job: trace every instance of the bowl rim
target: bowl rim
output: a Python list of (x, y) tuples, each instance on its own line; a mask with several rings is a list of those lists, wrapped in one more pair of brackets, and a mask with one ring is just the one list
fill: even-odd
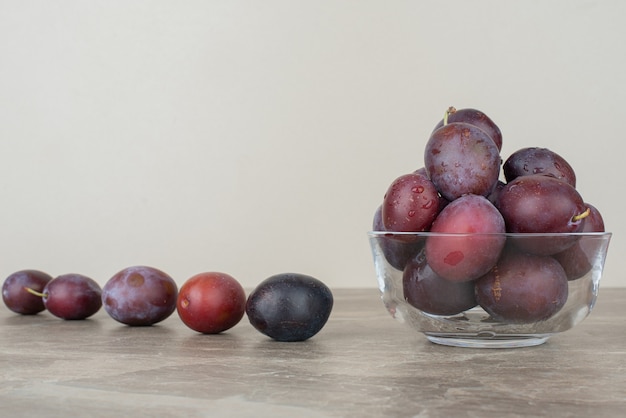
[(376, 231), (375, 230), (371, 230), (366, 232), (370, 238), (401, 236), (428, 237), (430, 236), (445, 237), (491, 236), (520, 237), (531, 237), (535, 238), (542, 237), (564, 237), (568, 236), (589, 237), (611, 237), (613, 233), (608, 231), (602, 232), (590, 232), (554, 233), (549, 232), (541, 233), (518, 233), (506, 232), (500, 233), (496, 232), (492, 233), (482, 232), (461, 232), (457, 233), (447, 232), (433, 232), (429, 231), (419, 232)]

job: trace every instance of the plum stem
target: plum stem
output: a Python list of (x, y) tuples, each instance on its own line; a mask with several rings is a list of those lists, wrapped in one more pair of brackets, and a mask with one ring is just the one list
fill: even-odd
[(46, 294), (39, 292), (27, 287), (24, 287), (25, 290), (30, 293), (36, 296), (43, 297), (47, 297), (47, 294)]
[(585, 218), (590, 215), (591, 210), (589, 209), (591, 208), (587, 208), (583, 213), (576, 215), (572, 217), (572, 222), (576, 222)]
[(448, 124), (448, 119), (449, 115), (454, 113), (456, 112), (456, 108), (452, 106), (450, 106), (445, 112), (444, 114), (443, 123), (444, 126)]

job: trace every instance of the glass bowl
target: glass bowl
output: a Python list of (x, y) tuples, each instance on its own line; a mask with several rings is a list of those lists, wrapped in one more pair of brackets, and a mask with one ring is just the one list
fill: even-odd
[(368, 233), (382, 300), (391, 317), (421, 333), (433, 343), (463, 347), (492, 348), (522, 347), (540, 345), (556, 334), (569, 330), (588, 316), (595, 305), (611, 233), (533, 234), (506, 233), (496, 234), (403, 233), (372, 231)]

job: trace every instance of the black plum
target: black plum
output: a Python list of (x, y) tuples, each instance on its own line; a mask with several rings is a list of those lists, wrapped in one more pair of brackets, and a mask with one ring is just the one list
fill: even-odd
[(433, 271), (428, 264), (423, 250), (407, 264), (403, 273), (403, 292), (405, 300), (414, 307), (424, 312), (435, 315), (455, 315), (476, 306), (474, 282), (454, 282), (443, 279)]
[(496, 320), (508, 323), (530, 323), (548, 319), (558, 312), (566, 302), (568, 295), (568, 280), (562, 267), (553, 257), (528, 254), (518, 250), (513, 246), (507, 246), (501, 258), (495, 266), (475, 283), (477, 303)]
[(317, 279), (307, 275), (295, 273), (285, 273), (271, 276), (259, 284), (249, 295), (246, 304), (246, 314), (252, 326), (260, 332), (277, 341), (290, 342), (307, 340), (319, 332), (325, 325), (330, 315), (333, 304), (333, 296), (330, 290), (324, 283)]
[(102, 301), (106, 312), (114, 319), (121, 323), (131, 326), (149, 326), (162, 321), (169, 317), (176, 309), (178, 290), (176, 283), (171, 277), (162, 271), (152, 267), (144, 266), (132, 266), (122, 270), (109, 279), (102, 290)]
[(33, 315), (45, 310), (45, 306), (41, 296), (36, 295), (26, 290), (28, 288), (38, 292), (42, 292), (47, 283), (52, 280), (52, 276), (44, 272), (30, 269), (15, 272), (8, 276), (5, 280), (2, 287), (2, 295), (5, 305), (13, 312), (24, 315)]
[(473, 125), (465, 123), (449, 123), (433, 132), (426, 145), (424, 155), (425, 167), (429, 177), (441, 195), (448, 200), (451, 201), (465, 194), (473, 194), (487, 196), (491, 194), (496, 186), (499, 178), (501, 160), (497, 146), (485, 132)]

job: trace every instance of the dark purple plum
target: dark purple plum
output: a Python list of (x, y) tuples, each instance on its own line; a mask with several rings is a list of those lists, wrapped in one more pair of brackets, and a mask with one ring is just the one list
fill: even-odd
[[(447, 123), (461, 122), (468, 123), (477, 127), (484, 131), (494, 142), (500, 151), (502, 148), (502, 134), (500, 128), (484, 113), (478, 110), (470, 108), (458, 109), (458, 110), (451, 106), (447, 112)], [(446, 122), (443, 118), (435, 127), (434, 131), (443, 126)]]
[(178, 294), (178, 289), (174, 280), (164, 272), (148, 266), (132, 266), (122, 270), (109, 279), (103, 288), (102, 295), (103, 306), (108, 314), (118, 322), (131, 326), (149, 326), (165, 320), (175, 311)]
[(538, 174), (547, 175), (565, 182), (576, 188), (576, 176), (574, 171), (570, 164), (562, 157), (558, 154), (546, 148), (532, 147), (527, 147), (519, 150), (510, 155), (508, 159), (504, 162), (503, 171), (505, 179), (509, 182), (520, 176)]
[(391, 183), (384, 197), (382, 205), (382, 221), (386, 231), (395, 232), (421, 232), (429, 229), (439, 210), (439, 195), (434, 185), (428, 177), (421, 173), (415, 172), (400, 176)]
[(441, 233), (446, 235), (433, 234), (426, 239), (426, 257), (431, 268), (442, 278), (453, 281), (468, 281), (476, 279), (484, 274), (495, 264), (506, 241), (504, 220), (495, 207), (484, 196), (470, 195), (465, 195), (448, 204), (435, 220), (431, 228), (431, 233)]
[(583, 218), (583, 225), (581, 229), (582, 232), (605, 232), (605, 227), (604, 220), (599, 210), (593, 205), (589, 203), (585, 203), (585, 205), (589, 210), (589, 216)]
[(53, 315), (59, 318), (67, 320), (82, 320), (87, 318), (98, 312), (102, 305), (101, 294), (101, 289), (98, 283), (85, 275), (71, 273), (58, 276), (48, 282), (42, 293), (42, 298), (47, 310)]
[(424, 252), (421, 252), (408, 263), (403, 273), (403, 291), (405, 300), (414, 307), (424, 312), (434, 315), (455, 315), (476, 306), (474, 284), (473, 282), (454, 282), (443, 279), (432, 270), (427, 262)]
[[(582, 277), (591, 269), (595, 259), (602, 249), (604, 242), (599, 236), (583, 236), (567, 249), (554, 255), (554, 257), (562, 266), (569, 280), (575, 280)], [(583, 224), (581, 232), (604, 232), (605, 230), (603, 218), (597, 208), (590, 204), (586, 203), (586, 206), (590, 209), (590, 213), (587, 217), (583, 219)]]
[[(587, 208), (582, 198), (575, 188), (565, 182), (549, 176), (535, 174), (518, 177), (505, 185), (498, 195), (496, 206), (504, 218), (506, 225), (507, 232), (516, 233), (572, 233), (581, 231), (584, 217), (588, 215)], [(564, 250), (575, 242), (578, 237), (572, 236), (561, 236), (548, 239), (544, 237), (521, 239), (515, 241), (518, 246), (528, 252), (539, 255), (550, 255)]]
[[(437, 213), (439, 213), (450, 201), (442, 196), (438, 194), (438, 199), (439, 205)], [(427, 178), (429, 178), (428, 175), (427, 171), (425, 167), (422, 167), (414, 171), (414, 173), (419, 174), (426, 177)]]
[[(423, 240), (419, 240), (411, 236), (389, 233), (385, 239), (380, 241), (381, 249), (388, 263), (395, 268), (399, 270), (403, 270), (407, 262), (416, 255), (423, 246)], [(375, 212), (373, 223), (373, 231), (386, 231), (382, 222), (382, 206), (379, 206)]]
[(495, 205), (497, 201), (499, 194), (506, 184), (506, 183), (503, 182), (499, 180), (496, 185), (496, 186), (492, 192), (492, 193), (487, 196), (488, 200), (493, 204)]
[(568, 298), (568, 280), (562, 267), (553, 257), (528, 254), (518, 250), (513, 246), (507, 246), (500, 260), (489, 272), (475, 282), (476, 299), (479, 305), (496, 320), (507, 323), (530, 323), (549, 319), (562, 308)]
[(498, 182), (501, 160), (498, 148), (487, 134), (475, 126), (465, 123), (450, 123), (433, 132), (426, 145), (424, 155), (425, 167), (429, 177), (441, 195), (448, 200), (451, 201), (465, 194), (473, 194), (487, 196), (492, 193)]
[(285, 273), (271, 276), (259, 284), (249, 295), (246, 304), (246, 314), (253, 327), (263, 334), (275, 340), (285, 342), (304, 341), (316, 335), (325, 325), (330, 315), (333, 304), (333, 296), (329, 288), (321, 281), (310, 276), (296, 273)]
[(582, 218), (579, 218), (587, 209), (582, 198), (575, 188), (565, 182), (556, 179), (552, 177), (541, 175), (529, 175), (519, 177), (506, 184), (500, 192), (496, 204), (505, 220), (508, 232), (519, 233), (564, 233), (579, 232), (582, 226)]
[(45, 306), (42, 298), (26, 290), (28, 288), (41, 293), (46, 285), (53, 278), (49, 274), (36, 270), (22, 270), (11, 274), (5, 280), (2, 287), (2, 297), (5, 304), (10, 310), (16, 313), (24, 315), (33, 315), (45, 310)]

